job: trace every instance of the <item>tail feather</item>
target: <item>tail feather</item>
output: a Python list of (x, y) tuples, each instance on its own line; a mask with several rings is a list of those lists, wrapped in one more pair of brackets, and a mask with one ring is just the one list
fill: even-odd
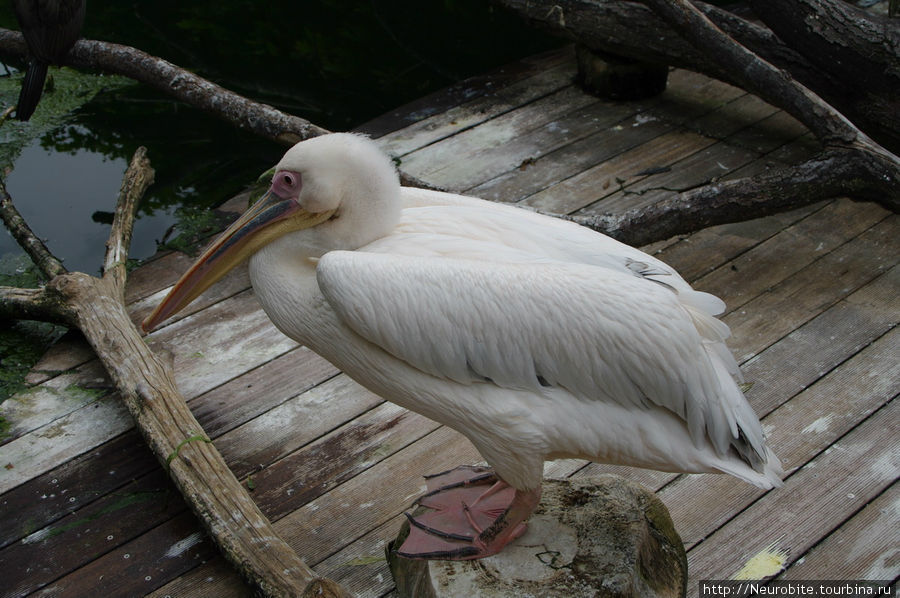
[(31, 60), (28, 64), (25, 76), (22, 82), (22, 86), (19, 97), (16, 110), (16, 118), (22, 121), (26, 121), (32, 116), (41, 97), (49, 65), (45, 62), (37, 60)]

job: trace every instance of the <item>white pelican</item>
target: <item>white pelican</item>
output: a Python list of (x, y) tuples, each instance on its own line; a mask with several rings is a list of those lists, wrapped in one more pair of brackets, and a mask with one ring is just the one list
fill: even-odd
[(391, 161), (367, 137), (334, 133), (298, 143), (279, 161), (269, 192), (226, 230), (183, 276), (142, 326), (147, 331), (185, 306), (247, 256), (252, 285), (266, 313), (283, 333), (314, 350), (373, 392), (465, 434), (493, 469), (461, 467), (433, 478), (421, 503), (435, 510), (412, 520), (411, 535), (398, 552), (412, 558), (478, 558), (493, 554), (524, 531), (524, 523), (540, 499), (544, 460), (576, 458), (677, 472), (724, 472), (766, 489), (780, 484), (781, 465), (766, 444), (761, 426), (734, 378), (741, 375), (724, 342), (730, 330), (713, 316), (725, 309), (719, 298), (692, 289), (672, 268), (647, 254), (578, 225), (509, 206), (458, 195), (401, 187)]

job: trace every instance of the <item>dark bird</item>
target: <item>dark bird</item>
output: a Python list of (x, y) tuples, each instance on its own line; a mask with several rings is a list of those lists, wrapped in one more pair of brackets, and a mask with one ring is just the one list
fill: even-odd
[(60, 64), (79, 37), (84, 20), (86, 0), (11, 0), (29, 51), (28, 64), (17, 106), (16, 119), (27, 121), (33, 113), (41, 97), (49, 64)]

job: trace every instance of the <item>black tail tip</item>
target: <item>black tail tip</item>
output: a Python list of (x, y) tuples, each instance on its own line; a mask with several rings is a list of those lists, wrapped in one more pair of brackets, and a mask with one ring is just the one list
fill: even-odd
[(25, 76), (22, 82), (22, 86), (17, 104), (15, 118), (21, 121), (28, 121), (33, 114), (38, 104), (42, 94), (47, 73), (48, 66), (45, 62), (31, 61), (28, 65)]

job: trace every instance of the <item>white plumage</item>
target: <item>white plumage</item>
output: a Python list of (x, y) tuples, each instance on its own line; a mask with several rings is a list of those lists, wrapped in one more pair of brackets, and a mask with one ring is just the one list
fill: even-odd
[[(715, 317), (725, 306), (717, 297), (693, 290), (672, 268), (647, 254), (575, 224), (517, 208), (457, 195), (400, 187), (392, 165), (367, 138), (340, 133), (303, 142), (291, 149), (278, 165), (272, 191), (283, 201), (295, 201), (304, 211), (329, 217), (315, 226), (273, 235), (250, 258), (251, 282), (265, 310), (280, 330), (324, 356), (360, 383), (384, 397), (456, 429), (468, 437), (504, 482), (525, 493), (540, 487), (543, 461), (551, 458), (572, 457), (672, 471), (729, 473), (765, 489), (779, 484), (780, 464), (766, 445), (760, 423), (737, 386), (738, 367), (724, 343), (730, 330)], [(297, 195), (279, 177), (296, 177)]]

